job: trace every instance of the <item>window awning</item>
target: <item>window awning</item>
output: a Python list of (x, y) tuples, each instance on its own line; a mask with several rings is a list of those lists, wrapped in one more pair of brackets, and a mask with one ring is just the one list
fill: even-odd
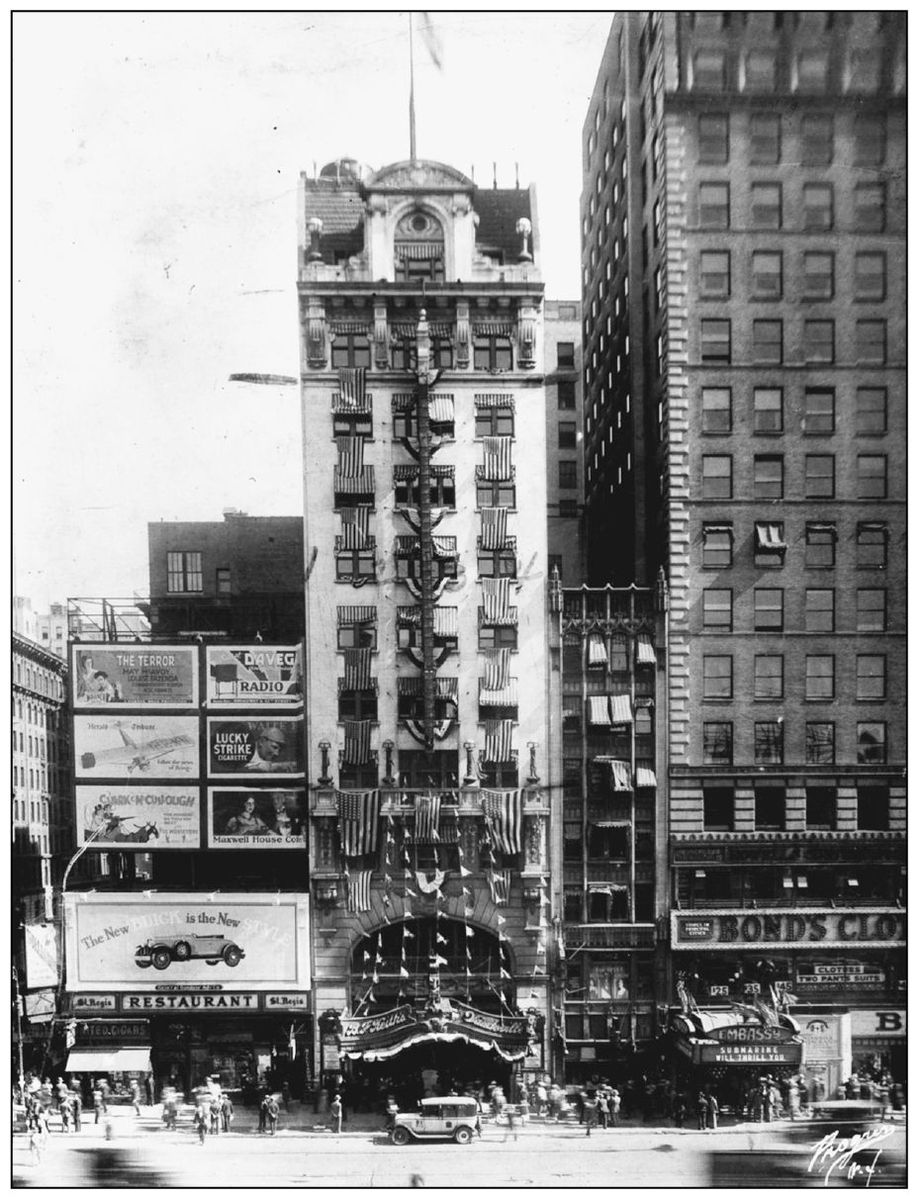
[(608, 655), (604, 638), (601, 634), (593, 633), (588, 638), (587, 650), (588, 652), (587, 663), (589, 666), (600, 665), (606, 665), (608, 662)]
[(514, 408), (515, 398), (513, 394), (509, 393), (475, 393), (474, 399), (476, 408), (508, 407), (512, 410)]
[(784, 551), (787, 547), (786, 543), (782, 540), (781, 525), (774, 523), (757, 523), (756, 530), (759, 549), (779, 552)]
[(433, 553), (436, 558), (449, 559), (457, 558), (456, 538), (447, 536), (433, 536), (432, 541)]
[(631, 820), (616, 820), (594, 819), (590, 816), (590, 821), (596, 828), (631, 828)]
[(65, 1071), (69, 1073), (151, 1072), (150, 1047), (114, 1048), (108, 1046), (97, 1048), (75, 1048), (70, 1051)]
[(631, 791), (632, 789), (629, 763), (620, 759), (605, 757), (595, 757), (594, 763), (609, 766), (613, 791)]
[(429, 402), (429, 416), (431, 421), (435, 423), (453, 423), (455, 418), (454, 407), (454, 396), (449, 394), (437, 394), (430, 397)]
[[(438, 677), (434, 679), (434, 693), (437, 698), (445, 698), (457, 702), (458, 692), (458, 679), (454, 677)], [(402, 696), (408, 696), (421, 697), (424, 692), (423, 679), (421, 675), (398, 677), (398, 694)]]
[(377, 618), (377, 610), (375, 606), (337, 606), (337, 626), (341, 628), (360, 623), (375, 623)]
[(638, 636), (636, 643), (636, 660), (638, 664), (645, 664), (656, 665), (656, 655), (650, 638), (646, 636)]
[(636, 771), (636, 787), (645, 787), (654, 788), (657, 786), (655, 772), (649, 768), (645, 767), (638, 767)]
[(435, 636), (446, 637), (458, 637), (458, 609), (454, 607), (435, 607), (433, 611), (433, 628)]
[(344, 474), (338, 466), (334, 471), (334, 492), (344, 494), (375, 494), (374, 466), (362, 466), (358, 474)]
[(632, 714), (630, 694), (608, 695), (611, 723), (616, 724), (631, 723), (633, 718)]
[(395, 257), (398, 261), (410, 259), (417, 260), (441, 259), (444, 251), (444, 243), (424, 241), (404, 242), (395, 241), (394, 246)]
[(483, 706), (518, 706), (517, 687), (518, 679), (512, 679), (504, 686), (492, 689), (485, 686), (483, 678), (479, 682), (479, 703)]
[(589, 714), (589, 723), (593, 725), (600, 725), (609, 726), (610, 722), (609, 717), (609, 705), (608, 696), (604, 695), (588, 696)]

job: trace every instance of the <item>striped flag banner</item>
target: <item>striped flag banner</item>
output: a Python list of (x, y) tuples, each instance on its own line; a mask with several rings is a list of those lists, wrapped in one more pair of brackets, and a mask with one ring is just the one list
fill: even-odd
[(344, 652), (344, 690), (372, 690), (371, 668), (372, 658), (372, 648), (364, 647), (362, 648), (347, 648)]
[(370, 509), (361, 507), (342, 510), (341, 515), (342, 525), (341, 529), (342, 547), (346, 549), (364, 549), (368, 546), (369, 536), (369, 523)]
[(482, 508), (481, 513), (481, 544), (484, 549), (502, 549), (506, 547), (507, 531), (507, 508)]
[(503, 621), (509, 618), (510, 593), (511, 579), (507, 577), (501, 578), (485, 578), (481, 579), (484, 601), (484, 617), (486, 622), (491, 623)]
[(372, 870), (353, 871), (348, 877), (348, 910), (353, 913), (365, 912), (371, 909), (371, 882)]
[(481, 799), (488, 831), (493, 847), (505, 854), (519, 853), (521, 847), (522, 798), (520, 789), (502, 790), (489, 790), (481, 788)]
[(350, 721), (346, 720), (344, 724), (344, 743), (343, 760), (344, 764), (364, 765), (368, 764), (371, 754), (371, 720)]
[(441, 801), (440, 795), (416, 795), (415, 811), (414, 838), (415, 843), (438, 843), (440, 839), (439, 834), (439, 816)]
[[(488, 875), (488, 879), (492, 897), (495, 904), (501, 906), (509, 903), (511, 873), (510, 869), (491, 871)], [(502, 917), (498, 917), (498, 922), (503, 922)]]
[(509, 480), (512, 476), (512, 438), (508, 436), (488, 436), (483, 439), (484, 451), (483, 476), (486, 481), (502, 481)]
[(486, 672), (483, 680), (485, 690), (499, 690), (507, 686), (509, 679), (510, 655), (510, 649), (486, 650)]
[(345, 856), (359, 856), (376, 850), (378, 834), (379, 794), (376, 789), (367, 791), (337, 791), (337, 802), (340, 838)]
[(336, 438), (336, 442), (338, 458), (338, 469), (341, 476), (349, 478), (357, 478), (361, 476), (364, 462), (364, 441), (363, 437), (341, 436)]
[(366, 395), (366, 368), (340, 368), (338, 376), (339, 394), (340, 400), (348, 404), (355, 405), (358, 410), (367, 410)]

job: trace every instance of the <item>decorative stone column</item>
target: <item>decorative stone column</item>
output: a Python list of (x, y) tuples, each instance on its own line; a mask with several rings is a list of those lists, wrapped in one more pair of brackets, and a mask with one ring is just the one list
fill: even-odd
[(537, 316), (534, 304), (530, 301), (522, 300), (519, 305), (518, 316), (518, 366), (522, 369), (532, 369), (535, 364), (535, 349)]
[(308, 365), (313, 368), (323, 368), (327, 363), (326, 326), (325, 305), (319, 297), (308, 297), (306, 307), (306, 324), (308, 355)]
[(389, 343), (387, 313), (387, 304), (383, 301), (375, 301), (374, 306), (374, 327), (375, 361), (376, 367), (383, 370), (388, 368), (389, 362)]
[(470, 360), (470, 306), (468, 301), (459, 300), (456, 305), (456, 346), (457, 364), (459, 369), (468, 369)]

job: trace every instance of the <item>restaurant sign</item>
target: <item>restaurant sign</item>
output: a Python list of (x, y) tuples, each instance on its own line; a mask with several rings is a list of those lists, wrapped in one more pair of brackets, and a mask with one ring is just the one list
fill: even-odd
[(741, 946), (757, 949), (803, 945), (841, 949), (894, 947), (906, 942), (906, 911), (883, 908), (854, 909), (816, 909), (803, 912), (769, 910), (724, 910), (693, 914), (676, 911), (672, 913), (672, 946), (676, 950), (707, 948), (738, 950)]

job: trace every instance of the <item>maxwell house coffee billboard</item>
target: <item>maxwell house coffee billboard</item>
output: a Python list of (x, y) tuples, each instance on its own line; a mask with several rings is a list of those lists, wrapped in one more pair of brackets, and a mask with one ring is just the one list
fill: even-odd
[(300, 646), (269, 646), (254, 644), (247, 646), (210, 646), (206, 648), (207, 678), (207, 702), (210, 707), (228, 707), (299, 706), (304, 704), (302, 658)]
[(309, 985), (308, 933), (308, 901), (306, 896), (228, 893), (202, 894), (148, 893), (66, 894), (67, 990), (75, 991), (288, 990), (306, 990)]

